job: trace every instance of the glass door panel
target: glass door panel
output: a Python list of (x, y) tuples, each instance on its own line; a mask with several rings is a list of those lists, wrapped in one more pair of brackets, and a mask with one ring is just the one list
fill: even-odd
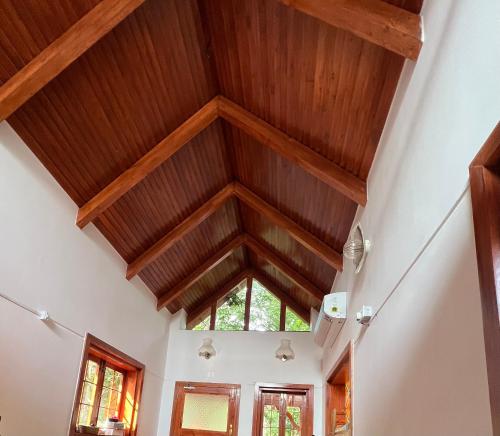
[(228, 395), (216, 395), (192, 393), (185, 394), (184, 406), (181, 429), (190, 429), (212, 431), (226, 432), (228, 425), (229, 406), (230, 398)]
[(170, 436), (237, 436), (237, 427), (240, 385), (229, 385), (205, 383), (190, 383), (178, 382), (175, 389)]

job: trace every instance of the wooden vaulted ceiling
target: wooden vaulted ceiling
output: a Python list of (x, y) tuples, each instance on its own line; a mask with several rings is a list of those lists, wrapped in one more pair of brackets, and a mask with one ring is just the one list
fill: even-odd
[(366, 181), (405, 59), (416, 59), (421, 46), (419, 13), (422, 0), (107, 0), (59, 0), (51, 2), (0, 0), (0, 120), (5, 118), (79, 207), (77, 223), (81, 228), (92, 221), (128, 264), (127, 279), (138, 275), (158, 298), (158, 308), (167, 307), (172, 313), (184, 307), (193, 319), (247, 277), (255, 277), (284, 299), (298, 313), (306, 314), (311, 307), (318, 308), (342, 263), (341, 253), (358, 205), (367, 203)]

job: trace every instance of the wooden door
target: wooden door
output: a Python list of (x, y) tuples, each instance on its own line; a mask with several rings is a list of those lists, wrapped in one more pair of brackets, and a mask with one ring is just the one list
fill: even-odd
[(238, 436), (238, 421), (240, 390), (240, 385), (219, 384), (209, 383), (177, 382), (175, 390), (170, 436)]
[(313, 408), (313, 387), (308, 385), (258, 385), (256, 392), (256, 399), (254, 409), (254, 421), (253, 436), (312, 436)]

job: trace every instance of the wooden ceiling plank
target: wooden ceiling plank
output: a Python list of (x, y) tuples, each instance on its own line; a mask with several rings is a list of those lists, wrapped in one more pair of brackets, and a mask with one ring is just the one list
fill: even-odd
[(192, 328), (193, 324), (201, 314), (209, 308), (219, 300), (223, 298), (244, 280), (250, 276), (250, 270), (245, 269), (228, 281), (215, 292), (210, 295), (202, 301), (189, 311), (187, 318), (187, 324), (188, 328)]
[(0, 122), (8, 117), (94, 44), (110, 31), (145, 1), (143, 0), (103, 0), (91, 10), (17, 73), (0, 88)]
[(325, 294), (305, 277), (285, 262), (277, 255), (258, 241), (249, 235), (247, 235), (246, 242), (248, 248), (260, 257), (261, 257), (268, 262), (275, 268), (287, 277), (294, 283), (309, 294), (314, 298), (321, 302)]
[(380, 0), (279, 0), (284, 4), (323, 21), (331, 25), (352, 33), (366, 40), (411, 60), (417, 60), (422, 46), (422, 25), (420, 16)]
[(159, 310), (166, 306), (181, 295), (203, 276), (213, 269), (228, 257), (236, 250), (245, 243), (246, 239), (245, 235), (239, 235), (224, 246), (187, 276), (171, 289), (165, 292), (160, 296), (158, 298), (157, 309)]
[(218, 96), (219, 115), (224, 119), (287, 159), (298, 165), (311, 174), (360, 205), (365, 206), (367, 199), (366, 182), (360, 179), (314, 151), (310, 148), (292, 138), (246, 110), (240, 106), (224, 97)]
[(81, 229), (102, 213), (127, 192), (152, 172), (176, 153), (182, 147), (218, 118), (218, 104), (216, 99), (213, 99), (204, 106), (165, 138), (133, 165), (119, 176), (84, 205), (79, 209), (76, 222)]
[(222, 206), (227, 200), (233, 196), (234, 190), (234, 186), (231, 182), (222, 189), (193, 213), (174, 228), (128, 265), (126, 276), (129, 280), (137, 274), (148, 265), (159, 257), (173, 245), (205, 220)]
[(343, 266), (343, 260), (342, 255), (327, 245), (270, 205), (247, 188), (235, 181), (235, 187), (234, 191), (236, 196), (243, 202), (278, 226), (282, 228), (286, 231), (297, 241), (337, 270), (342, 272)]
[(305, 308), (305, 307), (292, 297), (279, 288), (276, 284), (269, 279), (263, 274), (260, 271), (253, 269), (250, 273), (253, 278), (259, 282), (268, 290), (289, 307), (299, 316), (305, 321), (309, 323), (310, 321), (310, 309)]

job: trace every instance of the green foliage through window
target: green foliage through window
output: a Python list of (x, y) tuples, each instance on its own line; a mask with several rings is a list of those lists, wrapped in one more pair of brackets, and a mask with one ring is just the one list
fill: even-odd
[[(265, 288), (262, 284), (253, 279), (250, 309), (249, 330), (258, 331), (280, 331), (281, 301)], [(215, 330), (226, 331), (240, 331), (244, 330), (245, 311), (247, 289), (245, 280), (223, 301), (219, 301), (220, 306), (216, 310)], [(285, 330), (292, 332), (303, 332), (310, 331), (310, 326), (288, 307), (286, 307)], [(202, 331), (210, 329), (210, 314), (206, 318), (193, 328), (193, 330)]]

